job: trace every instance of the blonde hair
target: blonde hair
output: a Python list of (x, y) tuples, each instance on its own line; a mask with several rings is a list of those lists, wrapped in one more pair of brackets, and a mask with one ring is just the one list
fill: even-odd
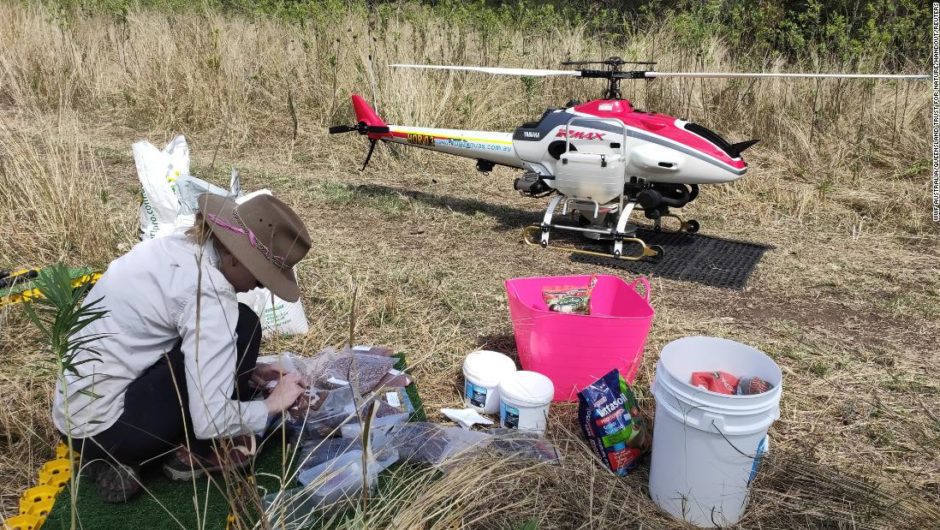
[(185, 234), (192, 241), (198, 245), (203, 245), (213, 238), (212, 232), (202, 213), (196, 213), (194, 225), (187, 230)]

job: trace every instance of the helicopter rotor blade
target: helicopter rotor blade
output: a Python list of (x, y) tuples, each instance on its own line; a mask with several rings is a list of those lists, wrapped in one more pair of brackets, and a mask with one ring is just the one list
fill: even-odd
[(928, 75), (900, 74), (855, 74), (833, 73), (751, 73), (729, 72), (664, 72), (650, 71), (644, 73), (644, 77), (649, 78), (671, 77), (692, 78), (819, 78), (824, 79), (828, 78), (841, 79), (906, 79), (911, 80), (928, 79)]
[(562, 61), (560, 64), (569, 66), (574, 65), (597, 64), (606, 64), (609, 62), (605, 60), (597, 60), (593, 61), (589, 60), (582, 61)]
[(328, 130), (329, 134), (336, 134), (340, 133), (353, 132), (358, 130), (356, 126), (342, 125), (335, 126), (331, 126)]
[(328, 130), (329, 134), (335, 134), (351, 132), (358, 132), (361, 134), (378, 134), (382, 135), (387, 134), (391, 131), (388, 126), (365, 125), (365, 124), (361, 122), (356, 125), (341, 125), (331, 126)]
[(390, 67), (401, 68), (410, 68), (440, 70), (457, 71), (466, 71), (484, 73), (496, 75), (505, 75), (531, 77), (566, 76), (577, 77), (581, 77), (581, 72), (576, 70), (559, 70), (537, 69), (515, 68), (487, 67), (454, 66), (434, 65), (391, 64)]

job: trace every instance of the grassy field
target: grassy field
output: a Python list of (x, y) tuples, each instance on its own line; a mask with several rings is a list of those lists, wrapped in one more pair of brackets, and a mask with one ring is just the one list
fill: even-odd
[[(311, 353), (344, 342), (353, 289), (359, 287), (359, 339), (407, 352), (429, 411), (460, 403), (462, 356), (478, 347), (515, 351), (502, 282), (514, 276), (596, 272), (597, 268), (521, 244), (521, 228), (537, 219), (545, 201), (520, 197), (512, 191), (512, 173), (503, 169), (481, 176), (470, 161), (380, 146), (368, 171), (359, 173), (365, 142), (354, 135), (327, 137), (326, 126), (352, 122), (349, 93), (366, 95), (389, 123), (506, 131), (573, 97), (588, 100), (601, 94), (600, 83), (392, 71), (385, 65), (398, 62), (554, 68), (560, 60), (609, 56), (660, 61), (660, 70), (738, 69), (840, 71), (851, 67), (822, 60), (791, 65), (772, 55), (737, 61), (717, 38), (696, 49), (681, 48), (668, 26), (648, 28), (618, 47), (588, 36), (577, 26), (542, 32), (510, 27), (480, 29), (404, 4), (375, 14), (359, 10), (335, 11), (301, 24), (199, 9), (171, 14), (135, 9), (118, 16), (66, 14), (13, 1), (1, 1), (0, 17), (0, 267), (65, 263), (103, 267), (136, 242), (138, 187), (129, 145), (141, 137), (161, 146), (178, 132), (188, 135), (197, 176), (222, 183), (233, 165), (242, 172), (245, 189), (269, 188), (302, 213), (315, 244), (299, 271), (311, 333), (268, 343), (265, 348)], [(637, 384), (645, 410), (654, 408), (648, 389), (659, 350), (669, 341), (694, 333), (727, 337), (762, 348), (780, 364), (786, 377), (780, 419), (772, 428), (773, 446), (741, 526), (749, 528), (926, 528), (940, 526), (940, 276), (940, 228), (929, 219), (929, 96), (927, 82), (657, 80), (624, 86), (637, 107), (695, 120), (734, 140), (762, 139), (747, 155), (750, 172), (735, 184), (708, 187), (687, 210), (710, 235), (773, 245), (742, 293), (652, 277), (655, 320)], [(593, 462), (576, 430), (575, 406), (553, 406), (549, 435), (565, 453), (564, 465), (525, 467), (501, 461), (475, 461), (457, 474), (421, 485), (355, 514), (354, 527), (521, 528), (676, 527), (646, 496), (647, 468), (622, 480)], [(56, 442), (48, 412), (54, 380), (50, 360), (19, 308), (0, 312), (0, 515), (7, 517)], [(862, 62), (850, 68), (874, 73), (881, 65)], [(910, 69), (926, 73), (927, 61)]]

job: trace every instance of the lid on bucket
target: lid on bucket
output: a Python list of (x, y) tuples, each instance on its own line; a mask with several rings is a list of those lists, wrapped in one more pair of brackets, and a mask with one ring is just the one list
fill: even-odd
[(505, 378), (499, 384), (500, 395), (513, 401), (528, 405), (540, 406), (551, 402), (554, 395), (554, 386), (551, 380), (543, 374), (531, 371), (518, 371), (512, 375)]
[(487, 386), (496, 386), (508, 374), (514, 373), (517, 369), (514, 361), (506, 355), (498, 352), (486, 350), (480, 350), (471, 353), (467, 356), (464, 362), (463, 368), (465, 375), (474, 379), (480, 384)]

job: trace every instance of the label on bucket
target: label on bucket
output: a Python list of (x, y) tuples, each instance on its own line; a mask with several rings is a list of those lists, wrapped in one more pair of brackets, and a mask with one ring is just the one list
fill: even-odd
[(483, 408), (485, 407), (487, 394), (488, 392), (486, 387), (475, 385), (468, 381), (465, 382), (465, 396), (472, 406)]
[(757, 447), (753, 461), (751, 471), (747, 483), (749, 486), (756, 476), (758, 472), (762, 458), (767, 451), (767, 436), (762, 438)]
[(518, 408), (502, 403), (500, 405), (500, 416), (502, 427), (516, 429), (519, 425), (519, 412)]

